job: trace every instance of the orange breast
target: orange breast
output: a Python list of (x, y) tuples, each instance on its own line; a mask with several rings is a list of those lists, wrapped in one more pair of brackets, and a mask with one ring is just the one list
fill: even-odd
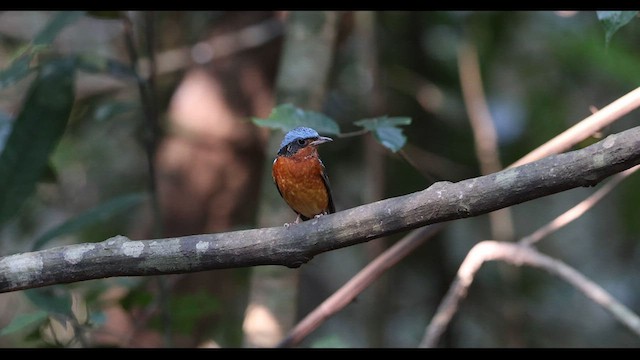
[[(274, 162), (272, 172), (273, 178), (285, 201), (295, 212), (299, 213), (308, 218), (312, 218), (316, 215), (329, 212), (329, 196), (324, 182), (322, 176), (323, 167), (319, 160), (316, 156), (309, 156), (301, 153), (290, 157), (278, 157)], [(300, 152), (307, 149), (302, 149)]]

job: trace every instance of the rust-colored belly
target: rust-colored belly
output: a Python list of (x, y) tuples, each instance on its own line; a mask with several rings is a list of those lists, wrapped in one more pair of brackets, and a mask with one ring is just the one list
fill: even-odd
[(273, 178), (285, 201), (295, 212), (299, 213), (308, 218), (312, 218), (319, 214), (327, 213), (329, 205), (329, 195), (322, 177), (323, 167), (317, 158), (309, 158), (301, 160), (288, 157), (280, 157), (275, 160), (272, 172)]

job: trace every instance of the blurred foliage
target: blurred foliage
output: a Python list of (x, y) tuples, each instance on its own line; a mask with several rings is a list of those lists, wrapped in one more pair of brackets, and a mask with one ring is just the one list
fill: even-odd
[[(177, 334), (188, 335), (192, 334), (199, 319), (213, 315), (222, 311), (220, 302), (213, 298), (207, 293), (203, 291), (199, 291), (194, 293), (171, 297), (170, 310), (175, 325), (173, 329)], [(157, 321), (152, 322), (151, 325), (158, 329), (162, 328), (159, 319), (156, 318)]]
[[(11, 85), (20, 80), (34, 70), (40, 69), (33, 64), (40, 53), (50, 49), (52, 43), (59, 33), (67, 26), (78, 20), (84, 13), (80, 11), (63, 11), (57, 13), (35, 36), (31, 41), (16, 51), (9, 67), (0, 72), (0, 88)], [(44, 60), (44, 65), (48, 62)]]
[(36, 239), (33, 244), (32, 251), (39, 250), (50, 241), (61, 235), (70, 234), (83, 229), (93, 224), (104, 220), (133, 206), (138, 204), (144, 199), (146, 194), (135, 193), (137, 194), (131, 194), (123, 195), (90, 209), (76, 217), (65, 222), (51, 229)]
[(257, 125), (280, 130), (287, 132), (292, 129), (299, 126), (305, 126), (310, 127), (322, 134), (339, 135), (340, 131), (339, 125), (332, 119), (323, 114), (309, 110), (298, 108), (291, 104), (284, 104), (275, 107), (269, 117), (266, 119), (253, 118), (252, 121)]
[[(636, 11), (532, 12), (470, 11), (374, 12), (373, 40), (375, 52), (361, 51), (364, 40), (351, 12), (342, 13), (341, 29), (322, 112), (313, 112), (288, 104), (276, 104), (268, 119), (252, 118), (254, 124), (284, 131), (303, 124), (329, 135), (346, 135), (323, 150), (323, 161), (330, 175), (338, 211), (362, 204), (369, 166), (364, 151), (376, 151), (363, 145), (363, 136), (372, 136), (383, 151), (384, 162), (380, 178), (384, 198), (422, 190), (431, 183), (396, 151), (411, 143), (423, 156), (411, 160), (446, 175), (454, 165), (479, 175), (473, 140), (460, 90), (457, 60), (459, 44), (463, 41), (476, 45), (487, 99), (497, 130), (502, 164), (509, 164), (587, 116), (591, 107), (600, 108), (640, 85), (640, 32)], [(123, 39), (122, 12), (9, 12), (0, 13), (0, 89), (3, 93), (0, 125), (0, 251), (3, 255), (73, 243), (100, 241), (114, 235), (132, 233), (141, 225), (138, 215), (149, 202), (144, 142), (147, 131), (135, 84), (147, 79), (132, 69)], [(122, 288), (126, 295), (113, 301), (128, 313), (149, 312), (149, 319), (139, 326), (166, 332), (158, 307), (166, 299), (175, 335), (187, 337), (198, 330), (201, 318), (214, 318), (204, 332), (225, 347), (240, 346), (241, 313), (246, 299), (215, 297), (203, 291), (175, 294), (163, 300), (145, 286), (147, 280), (123, 278), (98, 280), (0, 295), (0, 346), (95, 346), (90, 335), (107, 321), (105, 293)], [(566, 284), (529, 268), (506, 280), (505, 272), (493, 264), (482, 269), (441, 345), (455, 347), (528, 346), (542, 347), (593, 346), (639, 346), (640, 340)], [(328, 321), (301, 344), (306, 347), (398, 347), (415, 346), (466, 253), (477, 242), (490, 236), (485, 216), (452, 223), (444, 233), (384, 275), (380, 291), (366, 289), (355, 302)], [(636, 174), (593, 210), (541, 244), (540, 249), (576, 267), (639, 313), (640, 295), (636, 292), (640, 267), (640, 181)], [(310, 311), (370, 260), (367, 249), (357, 246), (317, 256), (307, 267), (309, 274), (302, 284), (300, 315)], [(232, 12), (185, 12), (155, 12), (155, 49), (158, 53), (195, 45), (228, 16), (243, 16)], [(526, 235), (594, 192), (590, 189), (578, 189), (513, 207), (517, 236)], [(185, 68), (157, 77), (159, 100), (157, 112), (166, 120), (167, 106)], [(605, 135), (638, 125), (636, 116), (631, 113), (601, 132)], [(227, 282), (247, 287), (249, 282), (228, 275)], [(54, 329), (72, 336), (51, 340)], [(399, 234), (379, 242), (383, 248), (399, 238)], [(437, 180), (461, 180), (452, 174)]]
[(65, 129), (73, 102), (73, 63), (69, 61), (61, 61), (45, 65), (29, 90), (27, 97), (22, 110), (13, 124), (10, 134), (0, 156), (0, 221), (0, 225), (16, 214), (16, 210), (20, 209), (25, 199), (30, 196), (47, 165), (49, 157)]

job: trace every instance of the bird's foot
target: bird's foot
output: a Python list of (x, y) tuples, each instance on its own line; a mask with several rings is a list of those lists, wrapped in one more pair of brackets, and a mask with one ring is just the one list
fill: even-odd
[(293, 223), (285, 223), (284, 226), (285, 228), (289, 228), (292, 225), (297, 224), (301, 222), (301, 218), (299, 214), (298, 215), (296, 219)]

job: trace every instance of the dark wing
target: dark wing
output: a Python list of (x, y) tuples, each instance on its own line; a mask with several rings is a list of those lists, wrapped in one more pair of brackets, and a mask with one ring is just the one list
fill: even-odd
[(335, 206), (333, 200), (331, 188), (328, 177), (326, 173), (325, 168), (322, 162), (323, 161), (320, 161), (322, 168), (322, 174), (321, 172), (323, 182), (327, 191), (328, 199), (329, 214), (335, 213)]
[[(284, 199), (283, 195), (280, 188), (279, 187), (277, 182), (275, 176), (272, 176), (273, 181), (281, 197)], [(278, 159), (276, 158), (274, 161), (272, 166), (275, 165), (275, 164)]]

